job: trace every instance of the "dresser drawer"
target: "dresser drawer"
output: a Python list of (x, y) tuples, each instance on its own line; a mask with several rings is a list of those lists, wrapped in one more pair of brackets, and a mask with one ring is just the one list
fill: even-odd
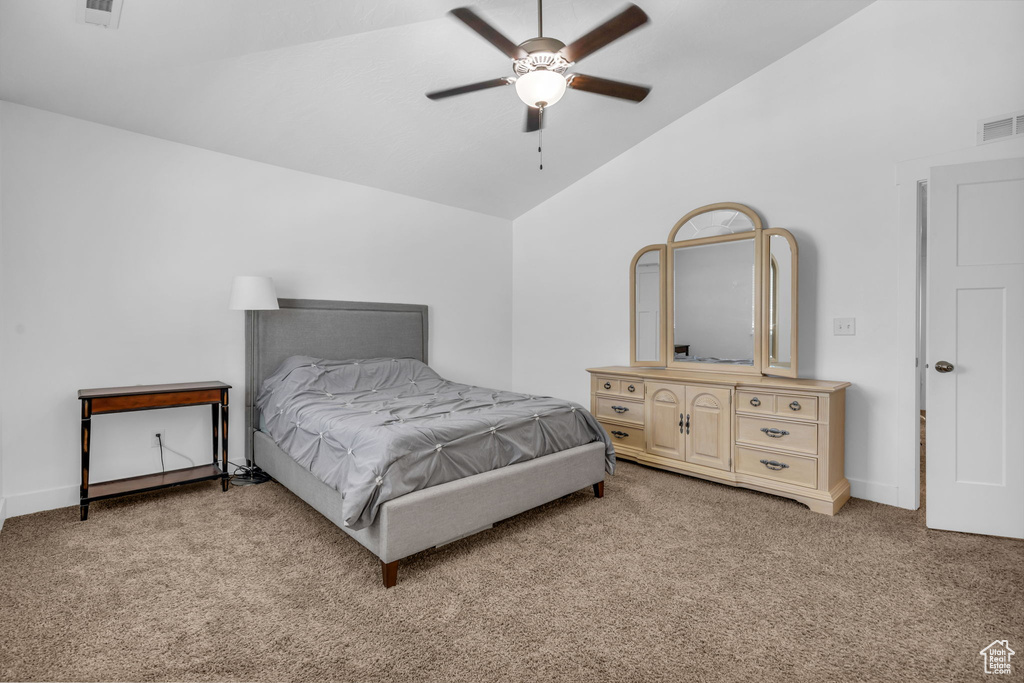
[(644, 403), (640, 401), (633, 401), (618, 397), (596, 396), (597, 419), (609, 419), (620, 422), (625, 422), (642, 425), (644, 420)]
[(636, 450), (643, 451), (645, 447), (644, 429), (637, 427), (631, 427), (601, 422), (601, 425), (610, 436), (613, 443), (616, 447), (622, 446)]
[(817, 420), (818, 416), (818, 398), (813, 396), (806, 396), (776, 395), (775, 415), (791, 417), (796, 419)]
[(737, 416), (737, 441), (772, 448), (778, 448), (816, 455), (818, 451), (818, 425), (811, 423), (801, 423), (746, 416)]
[(736, 393), (737, 398), (736, 411), (746, 413), (753, 413), (773, 415), (775, 411), (776, 398), (774, 394), (757, 392), (739, 391)]
[(818, 463), (816, 458), (772, 452), (760, 451), (738, 447), (736, 461), (736, 472), (811, 488), (817, 488), (817, 469)]
[(745, 390), (737, 392), (737, 412), (782, 416), (813, 421), (818, 418), (818, 397), (805, 395), (799, 396)]
[(644, 383), (642, 380), (628, 379), (622, 379), (620, 382), (620, 391), (621, 395), (640, 399), (644, 399)]
[(643, 399), (644, 395), (644, 384), (642, 380), (631, 378), (616, 378), (601, 376), (595, 377), (595, 392), (601, 394), (610, 394), (619, 395), (632, 398)]

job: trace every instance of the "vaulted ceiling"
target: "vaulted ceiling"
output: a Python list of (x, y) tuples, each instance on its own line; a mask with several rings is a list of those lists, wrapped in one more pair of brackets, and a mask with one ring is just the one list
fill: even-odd
[[(544, 171), (538, 170), (537, 133), (522, 133), (525, 109), (512, 87), (497, 88), (438, 101), (427, 100), (425, 92), (513, 74), (507, 57), (445, 13), (461, 0), (125, 0), (119, 28), (105, 29), (76, 22), (75, 0), (0, 0), (0, 98), (164, 139), (507, 218), (519, 216), (675, 120), (851, 16), (870, 0), (635, 0), (650, 16), (650, 23), (580, 62), (579, 72), (653, 86), (651, 96), (639, 104), (572, 90), (548, 112), (544, 134)], [(625, 0), (549, 0), (544, 3), (544, 33), (568, 43), (620, 10)], [(516, 43), (536, 35), (536, 3), (531, 0), (477, 0), (475, 9)]]

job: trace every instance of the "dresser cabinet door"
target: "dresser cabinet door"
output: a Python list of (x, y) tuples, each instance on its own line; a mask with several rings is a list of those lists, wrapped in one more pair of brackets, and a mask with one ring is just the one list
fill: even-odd
[(686, 386), (686, 409), (684, 428), (686, 461), (692, 463), (729, 471), (731, 470), (731, 435), (730, 404), (731, 390), (727, 389), (695, 386)]
[(684, 452), (685, 444), (683, 422), (685, 410), (685, 385), (662, 383), (646, 383), (646, 419), (647, 451), (652, 454), (684, 461)]

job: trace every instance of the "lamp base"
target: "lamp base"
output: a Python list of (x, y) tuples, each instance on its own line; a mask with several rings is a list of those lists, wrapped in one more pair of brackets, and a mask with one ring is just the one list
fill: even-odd
[(234, 486), (245, 486), (261, 484), (271, 480), (271, 476), (255, 465), (250, 466), (239, 468), (234, 475), (231, 476), (230, 481)]

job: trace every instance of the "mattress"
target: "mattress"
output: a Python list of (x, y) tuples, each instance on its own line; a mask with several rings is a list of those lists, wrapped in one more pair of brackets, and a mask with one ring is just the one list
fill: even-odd
[(614, 449), (604, 430), (583, 406), (560, 399), (478, 387), (445, 380), (419, 360), (394, 358), (336, 361), (297, 356), (289, 358), (263, 383), (256, 402), (264, 430), (294, 461), (341, 494), (343, 525), (356, 530), (372, 524), (382, 503), (415, 491), (597, 441), (604, 442), (607, 472), (614, 473)]

